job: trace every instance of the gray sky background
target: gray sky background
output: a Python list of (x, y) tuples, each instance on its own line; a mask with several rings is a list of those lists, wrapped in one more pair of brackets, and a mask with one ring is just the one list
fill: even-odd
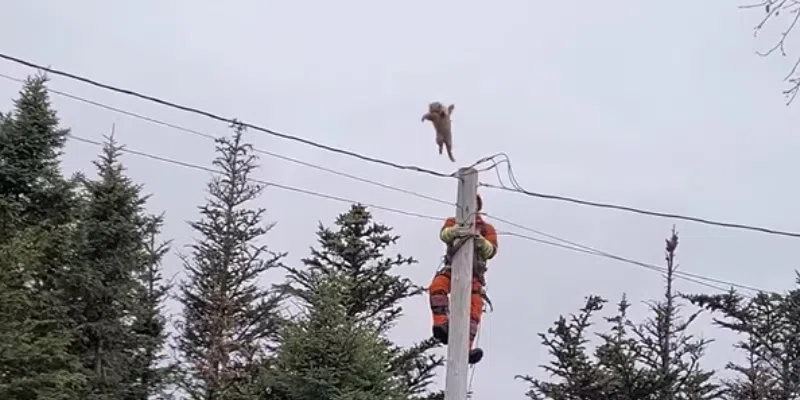
[[(354, 151), (447, 172), (489, 154), (504, 151), (511, 157), (518, 180), (527, 189), (792, 230), (797, 228), (798, 191), (790, 187), (800, 163), (797, 158), (796, 109), (786, 107), (780, 92), (790, 59), (756, 57), (752, 51), (769, 46), (776, 35), (753, 39), (752, 30), (763, 12), (738, 10), (736, 1), (695, 1), (541, 2), (525, 0), (424, 2), (326, 1), (121, 1), (5, 1), (0, 12), (0, 49), (9, 54), (113, 84)], [(559, 314), (575, 311), (589, 292), (617, 301), (624, 291), (636, 305), (632, 316), (644, 316), (642, 301), (661, 294), (661, 278), (650, 270), (502, 236), (499, 255), (491, 264), (488, 279), (495, 312), (486, 316), (481, 345), (488, 351), (475, 376), (476, 399), (521, 399), (527, 386), (513, 379), (515, 374), (538, 373), (538, 365), (548, 360), (536, 334), (547, 329)], [(483, 189), (486, 211), (531, 227), (638, 260), (659, 264), (672, 221), (539, 199)], [(786, 238), (677, 222), (681, 238), (679, 256), (683, 270), (775, 290), (788, 289), (793, 283), (797, 242)], [(209, 166), (214, 146), (207, 140), (55, 96), (62, 123), (78, 135), (98, 140), (116, 123), (117, 138), (131, 148)], [(151, 210), (167, 212), (166, 235), (180, 248), (193, 237), (185, 221), (197, 218), (208, 174), (126, 154), (130, 175), (152, 193)], [(266, 240), (273, 250), (290, 252), (287, 262), (296, 263), (308, 253), (319, 220), (329, 224), (348, 205), (270, 188), (259, 202), (277, 224)], [(371, 203), (445, 217), (455, 212), (452, 208), (264, 156), (256, 177)], [(257, 147), (453, 201), (457, 182), (386, 168), (253, 132), (248, 135)], [(427, 284), (443, 251), (437, 236), (440, 223), (375, 211), (375, 216), (403, 236), (397, 250), (422, 261), (406, 271), (416, 281)], [(210, 133), (228, 134), (223, 124), (53, 76), (53, 88)], [(455, 165), (436, 153), (432, 128), (418, 120), (430, 100), (455, 103)], [(424, 296), (406, 303), (406, 316), (393, 335), (404, 344), (430, 336), (429, 313)], [(64, 157), (65, 171), (90, 171), (99, 148), (71, 141)], [(695, 330), (720, 339), (710, 350), (706, 365), (720, 369), (731, 353), (730, 340), (702, 320)], [(0, 108), (7, 110), (20, 85), (0, 79)], [(31, 70), (2, 61), (0, 72), (22, 78)], [(182, 269), (174, 256), (164, 266), (170, 275)], [(677, 288), (691, 292), (704, 288), (680, 281)], [(495, 183), (494, 174), (483, 174), (482, 180)], [(496, 229), (520, 231), (497, 222)]]

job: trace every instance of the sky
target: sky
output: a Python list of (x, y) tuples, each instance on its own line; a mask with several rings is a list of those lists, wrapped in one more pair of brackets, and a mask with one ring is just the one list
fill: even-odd
[[(695, 1), (540, 2), (523, 0), (422, 2), (316, 1), (154, 1), (121, 2), (44, 0), (6, 2), (0, 15), (0, 51), (19, 58), (319, 142), (392, 161), (447, 172), (499, 151), (509, 154), (518, 182), (528, 190), (789, 230), (800, 230), (796, 207), (800, 193), (790, 185), (800, 163), (793, 107), (785, 107), (783, 78), (792, 59), (758, 57), (753, 52), (770, 47), (778, 32), (754, 39), (753, 30), (764, 11), (737, 9), (738, 3), (721, 0)], [(627, 292), (634, 320), (648, 315), (642, 302), (662, 295), (661, 275), (639, 267), (501, 235), (498, 256), (489, 264), (488, 290), (496, 311), (485, 315), (479, 343), (487, 355), (477, 367), (473, 388), (476, 400), (523, 398), (527, 386), (513, 377), (518, 374), (543, 375), (538, 367), (549, 359), (536, 334), (544, 331), (562, 314), (576, 311), (590, 292), (616, 302)], [(797, 239), (720, 228), (565, 203), (483, 188), (484, 210), (526, 226), (636, 260), (662, 265), (664, 242), (674, 222), (681, 236), (678, 255), (681, 270), (775, 291), (793, 287)], [(129, 148), (208, 167), (215, 153), (212, 141), (53, 95), (63, 125), (82, 137), (100, 141), (115, 125), (115, 137)], [(164, 235), (180, 252), (194, 237), (186, 222), (197, 218), (209, 174), (125, 154), (129, 175), (153, 195), (148, 208), (167, 214)], [(454, 213), (453, 207), (391, 191), (263, 155), (256, 178), (360, 201), (444, 218)], [(318, 222), (330, 224), (349, 204), (271, 188), (257, 202), (277, 224), (264, 241), (274, 251), (289, 252), (286, 262), (296, 266), (314, 243)], [(246, 136), (257, 148), (455, 202), (457, 181), (401, 171), (251, 131)], [(373, 210), (375, 218), (403, 236), (394, 250), (421, 261), (403, 273), (422, 285), (432, 278), (444, 249), (437, 237), (440, 222)], [(229, 134), (226, 124), (54, 76), (49, 87), (213, 135)], [(419, 121), (428, 101), (454, 103), (454, 163), (437, 153), (431, 125)], [(402, 344), (430, 336), (430, 316), (425, 296), (406, 301), (404, 318), (391, 334)], [(713, 327), (706, 316), (693, 327), (700, 336), (719, 339), (709, 347), (706, 367), (720, 370), (730, 357), (732, 337)], [(71, 140), (62, 159), (65, 172), (91, 172), (100, 148)], [(0, 109), (8, 110), (20, 84), (0, 79)], [(22, 79), (33, 70), (0, 60), (0, 73)], [(165, 263), (166, 274), (180, 277), (181, 265), (174, 253)], [(691, 293), (708, 289), (679, 280), (676, 289)], [(491, 219), (498, 231), (526, 232)], [(494, 173), (483, 173), (480, 180), (496, 184)]]

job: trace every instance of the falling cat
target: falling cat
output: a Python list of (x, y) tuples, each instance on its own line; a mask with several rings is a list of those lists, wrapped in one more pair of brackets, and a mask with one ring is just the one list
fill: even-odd
[(452, 152), (452, 134), (451, 115), (454, 109), (454, 105), (452, 104), (445, 108), (443, 104), (439, 102), (433, 102), (429, 104), (429, 110), (422, 118), (422, 122), (428, 120), (432, 122), (436, 133), (436, 143), (438, 146), (439, 154), (442, 154), (443, 147), (446, 147), (447, 153), (450, 160), (455, 162)]

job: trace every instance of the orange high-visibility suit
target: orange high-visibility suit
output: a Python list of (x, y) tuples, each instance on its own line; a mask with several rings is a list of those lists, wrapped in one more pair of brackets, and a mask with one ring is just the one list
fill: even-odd
[[(473, 343), (480, 323), (483, 310), (483, 287), (485, 283), (486, 262), (496, 255), (498, 245), (497, 240), (497, 234), (494, 227), (476, 215), (476, 231), (480, 236), (474, 239), (475, 245), (470, 313), (469, 345), (470, 349), (470, 363), (478, 362), (482, 355), (482, 350), (473, 348)], [(450, 266), (447, 265), (435, 275), (429, 287), (429, 297), (433, 320), (433, 336), (443, 343), (447, 344), (450, 284)], [(452, 243), (452, 235), (447, 234), (448, 230), (452, 230), (456, 224), (456, 219), (451, 217), (446, 219), (440, 233), (440, 238), (450, 247)], [(479, 199), (478, 204), (478, 210), (480, 210), (481, 203)]]

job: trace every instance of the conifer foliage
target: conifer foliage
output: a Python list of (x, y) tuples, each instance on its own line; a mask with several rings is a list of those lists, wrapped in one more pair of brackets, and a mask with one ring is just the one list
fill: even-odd
[(724, 382), (730, 391), (729, 400), (783, 400), (796, 399), (800, 389), (800, 308), (800, 290), (794, 289), (785, 294), (773, 293), (760, 293), (752, 297), (746, 297), (733, 290), (726, 294), (714, 295), (698, 294), (685, 296), (693, 303), (713, 311), (716, 315), (715, 324), (724, 329), (738, 334), (741, 339), (736, 345), (746, 358), (744, 363), (729, 362), (727, 368), (736, 373), (735, 377)]
[(70, 241), (76, 216), (73, 184), (62, 177), (58, 158), (69, 130), (60, 128), (56, 112), (51, 106), (46, 88), (47, 76), (40, 75), (27, 79), (14, 104), (14, 110), (0, 118), (0, 398), (27, 400), (70, 400), (79, 398), (85, 380), (76, 358), (69, 350), (74, 338), (74, 327), (69, 319), (63, 279), (69, 272)]
[(703, 400), (722, 399), (725, 392), (713, 379), (715, 374), (700, 367), (700, 362), (709, 341), (695, 338), (688, 329), (700, 312), (691, 313), (686, 319), (681, 317), (678, 295), (674, 289), (675, 272), (677, 268), (674, 257), (679, 240), (675, 229), (666, 241), (665, 289), (663, 299), (648, 303), (652, 317), (641, 323), (634, 323), (626, 316), (630, 305), (624, 295), (615, 316), (605, 320), (612, 326), (609, 332), (596, 332), (602, 342), (593, 350), (588, 347), (593, 316), (603, 308), (605, 300), (596, 296), (589, 296), (585, 305), (576, 316), (561, 317), (542, 339), (553, 358), (549, 365), (543, 366), (544, 370), (556, 377), (556, 381), (537, 379), (530, 376), (519, 377), (532, 385), (527, 394), (531, 399), (632, 400)]
[(133, 365), (131, 355), (139, 337), (133, 333), (132, 325), (141, 321), (129, 321), (139, 306), (137, 293), (141, 284), (137, 279), (146, 269), (149, 261), (146, 257), (146, 244), (150, 239), (148, 233), (150, 218), (143, 209), (148, 197), (141, 195), (141, 187), (133, 183), (125, 174), (119, 159), (121, 149), (112, 138), (108, 139), (99, 160), (95, 162), (98, 178), (84, 181), (84, 204), (77, 227), (73, 265), (68, 281), (71, 317), (76, 326), (77, 335), (73, 350), (80, 360), (89, 381), (85, 398), (102, 400), (123, 399), (131, 395), (133, 382), (129, 381)]
[(213, 164), (221, 172), (219, 176), (214, 176), (208, 186), (208, 203), (200, 207), (201, 219), (190, 224), (199, 238), (190, 247), (192, 253), (183, 259), (187, 277), (180, 287), (180, 299), (183, 305), (183, 316), (178, 344), (186, 372), (181, 384), (192, 400), (220, 400), (243, 398), (253, 389), (249, 383), (249, 372), (264, 356), (277, 331), (280, 320), (277, 310), (281, 299), (269, 290), (260, 288), (257, 279), (267, 271), (278, 266), (283, 254), (272, 254), (266, 247), (258, 242), (272, 227), (263, 221), (265, 208), (250, 207), (249, 202), (256, 200), (263, 190), (263, 186), (250, 182), (250, 176), (257, 167), (257, 158), (252, 153), (252, 146), (243, 140), (244, 128), (237, 127), (232, 137), (217, 140), (218, 155)]
[(132, 337), (132, 343), (126, 353), (130, 360), (129, 368), (126, 378), (129, 388), (124, 400), (143, 400), (169, 398), (168, 390), (174, 382), (176, 368), (173, 361), (168, 360), (164, 352), (169, 336), (167, 332), (167, 319), (164, 308), (164, 304), (172, 287), (172, 283), (166, 280), (162, 274), (161, 262), (164, 256), (169, 250), (169, 242), (159, 241), (159, 235), (163, 222), (163, 215), (148, 218), (144, 231), (144, 256), (142, 267), (135, 275), (137, 285), (133, 293), (134, 301), (131, 312), (132, 322), (130, 326)]
[(386, 336), (402, 315), (401, 301), (424, 292), (421, 288), (395, 271), (401, 267), (415, 264), (417, 260), (397, 254), (393, 256), (386, 255), (387, 249), (401, 238), (392, 234), (392, 228), (374, 221), (371, 213), (363, 205), (355, 204), (346, 212), (336, 217), (333, 229), (320, 224), (317, 233), (318, 248), (312, 248), (310, 257), (303, 259), (304, 268), (287, 268), (287, 283), (283, 286), (284, 290), (308, 306), (312, 305), (320, 286), (330, 279), (338, 280), (348, 292), (340, 298), (347, 317), (360, 323), (368, 323), (380, 333), (386, 346), (390, 348), (392, 359), (391, 367), (397, 379), (404, 383), (413, 396), (424, 396), (434, 377), (435, 369), (442, 364), (442, 359), (427, 352), (438, 345), (432, 340), (425, 340), (409, 348), (402, 348), (393, 344)]
[(316, 290), (307, 293), (307, 306), (301, 315), (281, 331), (280, 346), (268, 378), (271, 396), (264, 399), (303, 400), (408, 400), (408, 392), (403, 382), (394, 378), (391, 366), (391, 355), (388, 348), (371, 322), (349, 315), (348, 305), (354, 302), (351, 284), (341, 275), (327, 277), (317, 283)]

